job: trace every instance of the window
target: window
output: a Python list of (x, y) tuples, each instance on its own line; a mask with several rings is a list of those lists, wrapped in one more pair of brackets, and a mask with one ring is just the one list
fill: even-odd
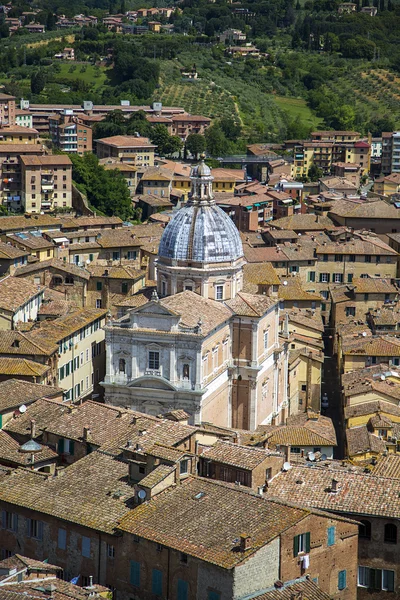
[(82, 536), (82, 552), (81, 552), (83, 557), (87, 557), (90, 558), (90, 538), (85, 536)]
[(162, 281), (161, 284), (161, 292), (162, 296), (166, 296), (167, 292), (167, 285), (165, 281)]
[(267, 350), (268, 348), (268, 331), (264, 331), (263, 341), (264, 345), (264, 349)]
[(384, 541), (387, 543), (392, 543), (396, 544), (397, 542), (397, 526), (393, 524), (386, 524), (384, 530)]
[(329, 296), (329, 291), (325, 290), (324, 290), (320, 292), (323, 299), (327, 300)]
[(311, 282), (315, 282), (315, 271), (312, 271), (308, 272), (308, 281)]
[(2, 510), (2, 528), (5, 529), (13, 531), (17, 531), (18, 525), (18, 515), (15, 513), (10, 512)]
[(135, 561), (130, 561), (130, 584), (136, 587), (140, 587), (140, 563)]
[(347, 281), (348, 283), (352, 283), (353, 279), (353, 274), (351, 273), (350, 272), (347, 276)]
[(354, 307), (346, 307), (346, 316), (352, 316), (354, 317), (356, 313), (356, 308)]
[(159, 370), (160, 364), (160, 353), (157, 351), (149, 351), (148, 360), (148, 368), (152, 370)]
[(189, 380), (190, 370), (189, 364), (185, 363), (184, 365), (183, 363), (182, 375), (184, 380)]
[(152, 572), (152, 593), (156, 595), (161, 596), (162, 594), (162, 571), (161, 571), (157, 569), (153, 569)]
[(58, 453), (61, 454), (65, 454), (74, 455), (74, 442), (73, 440), (60, 438), (58, 442)]
[(188, 560), (188, 558), (187, 554), (183, 553), (180, 553), (180, 562), (186, 564), (187, 564)]
[(310, 532), (308, 532), (295, 536), (294, 539), (294, 557), (297, 557), (299, 553), (308, 553), (310, 550)]
[(371, 523), (367, 520), (362, 520), (361, 522), (360, 520), (359, 531), (359, 538), (371, 540)]
[(96, 302), (96, 308), (102, 308), (102, 303), (101, 299), (97, 299)]
[(180, 465), (180, 474), (187, 474), (188, 472), (188, 459), (183, 459), (185, 460), (181, 460)]
[(349, 262), (356, 262), (356, 256), (354, 254), (350, 254), (349, 257)]
[(137, 251), (128, 251), (127, 256), (128, 260), (136, 260), (137, 256)]
[(128, 283), (124, 282), (121, 285), (121, 293), (123, 294), (127, 294), (128, 292)]
[(335, 262), (342, 262), (343, 260), (343, 255), (337, 254), (335, 256)]
[(369, 295), (370, 294), (366, 293), (364, 295), (364, 301), (368, 301), (369, 297)]
[(119, 372), (121, 373), (125, 373), (126, 371), (126, 363), (125, 359), (121, 358), (120, 360), (119, 358)]
[(96, 289), (97, 291), (101, 291), (102, 289), (102, 283), (101, 281), (97, 281), (96, 284)]
[(223, 300), (223, 285), (217, 285), (216, 288), (216, 300)]
[(27, 522), (27, 536), (38, 540), (42, 540), (43, 538), (43, 522), (33, 519), (29, 519), (28, 517)]
[(108, 558), (113, 559), (115, 558), (115, 548), (113, 545), (107, 544), (107, 554)]
[(337, 273), (333, 275), (333, 282), (336, 283), (342, 283), (343, 281), (343, 274), (339, 273)]
[(323, 262), (328, 262), (329, 258), (327, 254), (324, 254), (323, 257)]
[(66, 544), (67, 532), (65, 529), (61, 528), (59, 528), (58, 531), (58, 548), (64, 550), (66, 549)]
[(120, 255), (119, 251), (116, 251), (112, 253), (112, 259), (115, 260), (119, 260), (120, 256)]
[(83, 365), (84, 363), (84, 354), (82, 351), (80, 354), (80, 365)]
[(289, 271), (292, 273), (298, 273), (299, 271), (299, 267), (296, 265), (292, 265), (294, 266), (290, 266)]
[(319, 279), (320, 283), (329, 283), (330, 279), (330, 274), (328, 273), (320, 273)]
[(329, 546), (333, 546), (335, 543), (335, 527), (333, 526), (327, 528), (327, 545)]
[(177, 600), (187, 600), (188, 598), (188, 585), (187, 581), (179, 579), (178, 578), (177, 587)]
[(394, 571), (390, 570), (368, 568), (370, 567), (358, 566), (358, 586), (367, 588), (373, 590), (394, 591)]
[(346, 587), (347, 574), (346, 570), (341, 570), (343, 571), (339, 571), (338, 576), (338, 589), (341, 590), (345, 589)]
[(371, 255), (365, 255), (365, 262), (367, 263), (371, 263)]

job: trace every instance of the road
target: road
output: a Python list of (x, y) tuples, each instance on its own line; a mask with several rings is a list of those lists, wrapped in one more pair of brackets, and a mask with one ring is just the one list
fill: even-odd
[(323, 414), (332, 419), (336, 433), (338, 446), (334, 451), (334, 459), (343, 459), (345, 456), (345, 432), (342, 403), (340, 380), (337, 365), (337, 356), (332, 354), (332, 340), (326, 335), (324, 336), (325, 352), (325, 358), (323, 368), (321, 391), (321, 395), (327, 394), (329, 402), (329, 408), (325, 409), (321, 409)]

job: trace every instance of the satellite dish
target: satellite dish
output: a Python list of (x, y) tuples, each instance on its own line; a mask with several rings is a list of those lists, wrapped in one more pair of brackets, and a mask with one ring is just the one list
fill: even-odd
[(311, 461), (315, 461), (315, 454), (313, 452), (309, 452), (308, 455), (309, 460)]
[(365, 337), (366, 337), (367, 333), (366, 335), (366, 332), (362, 332), (362, 336)]
[(138, 497), (141, 499), (145, 499), (146, 497), (146, 492), (143, 490), (139, 490), (138, 493)]
[(283, 465), (283, 471), (287, 471), (291, 469), (291, 467), (290, 462), (285, 462)]
[(381, 375), (380, 378), (383, 382), (386, 378), (385, 377), (385, 376), (386, 375)]
[(325, 453), (321, 455), (321, 460), (323, 461), (327, 460), (327, 456)]
[(286, 286), (288, 285), (288, 283), (285, 279), (285, 281), (283, 281), (283, 285)]
[(90, 259), (87, 259), (86, 262), (86, 264), (90, 264), (91, 263)]
[(27, 409), (26, 404), (25, 406), (24, 404), (19, 407), (19, 412), (23, 414), (24, 413), (25, 413)]

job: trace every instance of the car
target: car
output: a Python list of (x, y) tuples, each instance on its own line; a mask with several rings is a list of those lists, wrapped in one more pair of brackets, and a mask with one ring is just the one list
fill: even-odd
[(322, 396), (321, 407), (323, 408), (327, 408), (329, 407), (329, 403), (328, 396), (325, 392)]

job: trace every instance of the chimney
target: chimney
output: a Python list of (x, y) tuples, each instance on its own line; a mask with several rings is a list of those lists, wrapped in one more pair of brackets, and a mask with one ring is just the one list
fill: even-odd
[(259, 496), (262, 497), (263, 497), (264, 493), (264, 486), (258, 486), (257, 491)]
[(289, 445), (285, 446), (284, 447), (284, 452), (285, 462), (290, 462), (291, 452), (291, 446)]
[(31, 434), (31, 439), (34, 439), (36, 435), (36, 421), (32, 419), (30, 424)]
[(338, 487), (339, 482), (335, 479), (333, 477), (331, 484), (331, 492), (336, 494), (339, 488)]
[(87, 442), (91, 441), (92, 437), (91, 435), (91, 431), (89, 427), (84, 427), (83, 430), (83, 439), (86, 443)]
[(251, 538), (248, 534), (241, 534), (240, 537), (240, 550), (241, 552), (245, 552), (251, 548), (252, 547)]

